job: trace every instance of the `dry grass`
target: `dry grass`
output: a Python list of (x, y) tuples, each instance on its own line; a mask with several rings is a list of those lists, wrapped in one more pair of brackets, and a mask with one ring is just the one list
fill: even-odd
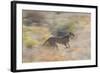
[[(47, 61), (45, 62), (52, 61), (60, 61), (77, 60), (86, 60), (91, 58), (91, 49), (90, 45), (91, 47), (90, 32), (91, 27), (90, 24), (90, 16), (84, 15), (77, 18), (75, 17), (77, 16), (71, 16), (71, 14), (67, 16), (66, 14), (61, 14), (63, 15), (58, 15), (59, 18), (58, 18), (56, 22), (60, 24), (59, 25), (55, 25), (51, 24), (52, 26), (52, 28), (57, 26), (57, 27), (61, 28), (63, 24), (62, 23), (67, 23), (65, 22), (71, 21), (69, 26), (68, 27), (71, 31), (75, 31), (75, 32), (76, 36), (76, 38), (70, 41), (70, 43), (71, 47), (69, 48), (64, 48), (66, 47), (60, 44), (58, 44), (58, 48), (55, 48), (46, 46), (42, 46), (43, 43), (51, 36), (52, 36), (52, 30), (50, 30), (50, 24), (47, 28), (47, 26), (24, 26), (23, 24), (23, 52), (22, 57), (23, 63), (38, 62), (43, 62)], [(77, 20), (77, 24), (75, 24), (75, 27), (73, 27), (74, 20), (76, 22)], [(76, 26), (77, 25), (77, 29), (75, 30), (74, 29)], [(59, 21), (62, 20), (62, 22)], [(66, 24), (64, 24), (65, 27)], [(53, 29), (55, 30), (57, 28)], [(72, 15), (74, 15), (73, 13)]]

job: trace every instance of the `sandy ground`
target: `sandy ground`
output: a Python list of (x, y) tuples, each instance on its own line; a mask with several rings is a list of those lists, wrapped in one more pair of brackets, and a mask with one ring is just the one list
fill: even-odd
[(90, 41), (91, 43), (90, 36), (90, 28), (88, 27), (80, 31), (79, 30), (75, 33), (76, 35), (76, 37), (70, 41), (70, 43), (71, 47), (69, 48), (64, 48), (66, 47), (60, 44), (57, 45), (60, 47), (56, 48), (52, 48), (44, 46), (37, 46), (30, 49), (31, 48), (25, 48), (27, 47), (23, 46), (23, 53), (22, 55), (23, 59), (23, 63), (34, 62), (38, 62), (53, 61), (62, 61), (67, 60), (65, 61), (72, 60), (86, 60), (91, 58), (91, 57), (90, 53), (91, 54), (90, 50), (91, 52)]

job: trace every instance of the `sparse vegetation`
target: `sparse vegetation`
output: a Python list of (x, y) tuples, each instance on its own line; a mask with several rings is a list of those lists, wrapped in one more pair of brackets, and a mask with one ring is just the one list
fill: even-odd
[[(31, 62), (46, 61), (56, 61), (73, 60), (79, 60), (90, 59), (90, 26), (90, 14), (86, 13), (72, 13), (54, 12), (37, 11), (27, 10), (23, 10), (23, 42), (23, 63)], [(49, 37), (53, 36), (57, 36), (57, 37), (66, 35), (67, 32), (71, 32), (75, 33), (78, 37), (70, 42), (71, 43), (71, 47), (67, 49), (62, 45), (58, 43), (57, 45), (60, 47), (56, 48), (46, 46), (42, 46), (42, 45)], [(29, 49), (30, 48), (32, 49)]]

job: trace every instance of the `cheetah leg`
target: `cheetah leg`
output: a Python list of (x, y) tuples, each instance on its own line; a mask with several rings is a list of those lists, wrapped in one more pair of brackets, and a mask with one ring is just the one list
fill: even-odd
[(68, 44), (64, 43), (66, 44), (64, 44), (66, 48), (68, 48)]
[(68, 41), (67, 46), (68, 44), (68, 48), (70, 48), (70, 45)]

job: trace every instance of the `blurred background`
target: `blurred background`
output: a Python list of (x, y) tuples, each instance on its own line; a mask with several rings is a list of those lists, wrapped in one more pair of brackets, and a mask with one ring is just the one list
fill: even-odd
[[(91, 57), (91, 43), (90, 45), (91, 41), (91, 31), (90, 33), (91, 25), (90, 21), (91, 16), (92, 15), (88, 13), (66, 12), (62, 12), (44, 11), (27, 10), (23, 10), (22, 12), (22, 16), (23, 32), (23, 53), (22, 55), (23, 59), (23, 63), (36, 62), (54, 61), (75, 60), (83, 60), (90, 59)], [(62, 45), (60, 44), (58, 44), (58, 48), (56, 49), (52, 47), (45, 46), (41, 46), (46, 40), (52, 36), (58, 37), (62, 37), (66, 35), (69, 32), (73, 32), (75, 34), (75, 38), (70, 41), (70, 43), (71, 47), (67, 49)]]

